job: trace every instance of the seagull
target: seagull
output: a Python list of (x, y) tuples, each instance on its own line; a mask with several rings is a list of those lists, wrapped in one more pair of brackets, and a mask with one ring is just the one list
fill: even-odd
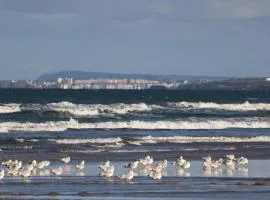
[(211, 162), (211, 156), (209, 155), (206, 157), (205, 157), (200, 158), (206, 162)]
[(148, 165), (148, 160), (144, 159), (141, 159), (140, 157), (139, 162), (139, 163), (143, 165), (144, 166)]
[(109, 167), (111, 166), (111, 165), (110, 161), (106, 161), (106, 162), (101, 164), (98, 168), (102, 170), (104, 170)]
[(45, 160), (44, 162), (43, 160), (44, 166), (45, 167), (46, 167), (50, 165), (50, 161)]
[(70, 157), (68, 156), (61, 159), (61, 161), (62, 161), (66, 164), (70, 162)]
[(231, 160), (235, 160), (235, 155), (233, 154), (228, 154), (226, 155), (227, 159)]
[(168, 163), (166, 159), (164, 160), (163, 160), (157, 163), (162, 166), (163, 170), (164, 169), (166, 168)]
[(60, 176), (63, 172), (62, 167), (58, 167), (58, 168), (52, 170), (52, 174), (53, 173), (58, 176), (59, 174)]
[(148, 155), (144, 158), (143, 159), (139, 159), (139, 162), (143, 165), (149, 165), (153, 163), (153, 157), (152, 157)]
[(211, 163), (211, 168), (213, 169), (217, 169), (220, 165), (218, 161), (215, 161)]
[(151, 171), (149, 175), (152, 179), (161, 179), (162, 177), (162, 172)]
[(211, 164), (213, 163), (209, 162), (205, 162), (207, 161), (203, 162), (203, 169), (210, 169), (211, 168)]
[(227, 159), (225, 162), (226, 167), (228, 167), (230, 169), (234, 169), (234, 164), (233, 160)]
[(151, 170), (151, 171), (158, 172), (162, 172), (163, 170), (164, 169), (162, 164), (161, 163), (157, 163), (156, 166), (154, 166)]
[(152, 164), (153, 162), (153, 157), (150, 157), (149, 155), (144, 158), (148, 161), (148, 164)]
[(19, 172), (18, 174), (23, 177), (25, 178), (30, 176), (31, 174), (31, 170), (25, 169), (24, 169), (20, 171)]
[(190, 168), (190, 164), (191, 165), (189, 161), (186, 161), (182, 167), (185, 169), (186, 169)]
[(4, 170), (3, 168), (0, 172), (0, 180), (4, 178), (5, 175)]
[(77, 169), (84, 169), (85, 165), (85, 163), (83, 159), (80, 163), (75, 166)]
[(238, 165), (243, 166), (247, 165), (248, 163), (248, 159), (244, 157), (241, 156), (241, 157), (237, 159), (237, 161)]
[(148, 175), (150, 171), (151, 170), (152, 170), (151, 166), (149, 165), (144, 165), (141, 169), (140, 167), (140, 171), (139, 171), (141, 175), (145, 176), (149, 176)]
[(128, 181), (132, 180), (136, 174), (135, 173), (133, 170), (131, 170), (129, 171), (121, 176), (120, 175), (120, 179), (124, 179)]
[(6, 172), (10, 175), (15, 176), (18, 174), (18, 169), (14, 168), (15, 169), (8, 169), (8, 172)]
[(29, 163), (32, 164), (35, 168), (37, 165), (37, 161), (35, 160), (33, 160)]
[(12, 162), (12, 160), (5, 160), (7, 161), (2, 161), (2, 165), (5, 166), (9, 166)]
[(100, 176), (104, 176), (108, 178), (111, 178), (109, 177), (113, 176), (114, 172), (114, 167), (115, 166), (111, 165), (109, 167), (102, 169), (100, 167), (101, 171)]
[(38, 163), (37, 164), (37, 168), (39, 169), (43, 169), (45, 166), (43, 161), (42, 161)]
[(124, 167), (133, 169), (137, 168), (138, 164), (139, 164), (139, 160), (137, 160), (132, 162), (131, 162), (125, 165)]
[(180, 156), (176, 161), (176, 162), (172, 164), (179, 166), (177, 167), (183, 167), (183, 166), (186, 162), (186, 160), (182, 157), (184, 156)]
[(22, 168), (22, 170), (27, 170), (32, 171), (34, 168), (35, 167), (31, 164), (26, 164), (28, 165), (24, 165)]

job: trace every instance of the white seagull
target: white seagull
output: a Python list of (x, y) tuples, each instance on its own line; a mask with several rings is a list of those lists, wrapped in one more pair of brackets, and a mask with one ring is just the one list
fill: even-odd
[(83, 159), (80, 163), (75, 166), (77, 169), (84, 169), (85, 165), (85, 163)]
[(136, 173), (132, 170), (129, 171), (121, 176), (120, 175), (120, 179), (124, 179), (128, 181), (132, 180), (134, 178), (135, 174)]
[(70, 160), (71, 160), (69, 156), (65, 157), (64, 157), (60, 160), (62, 161), (66, 164), (70, 162)]

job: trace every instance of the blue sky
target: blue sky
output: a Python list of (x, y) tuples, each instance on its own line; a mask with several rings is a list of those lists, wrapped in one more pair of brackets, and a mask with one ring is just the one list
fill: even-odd
[(22, 0), (0, 0), (0, 79), (34, 79), (42, 73), (53, 72), (64, 70), (76, 70), (106, 72), (166, 74), (199, 75), (228, 76), (270, 76), (270, 0)]

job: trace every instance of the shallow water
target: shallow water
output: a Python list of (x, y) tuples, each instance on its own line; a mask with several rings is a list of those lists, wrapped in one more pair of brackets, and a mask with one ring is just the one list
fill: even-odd
[[(117, 197), (121, 196), (130, 197), (142, 197), (146, 199), (152, 197), (165, 197), (159, 199), (164, 199), (168, 197), (199, 198), (197, 199), (212, 198), (239, 198), (239, 196), (252, 198), (245, 193), (256, 193), (260, 197), (264, 197), (270, 194), (270, 174), (269, 170), (270, 164), (270, 160), (250, 160), (246, 170), (242, 171), (236, 168), (228, 172), (225, 166), (218, 173), (213, 171), (209, 173), (205, 173), (202, 168), (202, 161), (191, 161), (191, 167), (187, 170), (177, 168), (170, 163), (161, 180), (153, 180), (141, 173), (139, 169), (135, 171), (139, 174), (131, 181), (125, 181), (117, 178), (129, 169), (122, 167), (126, 162), (112, 162), (115, 167), (115, 175), (109, 179), (98, 176), (98, 169), (99, 163), (86, 162), (86, 167), (82, 171), (75, 168), (77, 160), (65, 165), (60, 162), (54, 162), (46, 169), (38, 170), (30, 178), (24, 178), (8, 176), (1, 182), (0, 193), (1, 197), (28, 198), (40, 197), (70, 198), (84, 198), (93, 196), (112, 197)], [(50, 170), (59, 166), (63, 166), (63, 174), (60, 176), (51, 175)]]

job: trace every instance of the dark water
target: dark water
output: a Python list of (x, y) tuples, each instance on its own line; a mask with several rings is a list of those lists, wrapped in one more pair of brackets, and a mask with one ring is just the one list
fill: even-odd
[[(171, 162), (181, 155), (193, 161), (198, 161), (201, 156), (210, 155), (216, 158), (223, 157), (229, 153), (233, 153), (237, 156), (245, 156), (251, 159), (269, 160), (270, 154), (270, 92), (253, 92), (239, 91), (235, 92), (215, 91), (186, 91), (152, 90), (132, 91), (110, 90), (17, 90), (0, 90), (0, 156), (1, 160), (10, 159), (19, 159), (25, 161), (33, 159), (47, 159), (53, 162), (58, 162), (59, 158), (69, 155), (76, 161), (83, 159), (90, 163), (96, 163), (108, 160), (115, 162), (125, 162), (150, 154), (157, 160), (167, 159)], [(7, 176), (2, 190), (0, 190), (0, 195), (11, 195), (23, 193), (25, 197), (29, 195), (47, 195), (51, 192), (58, 192), (60, 196), (73, 195), (83, 197), (97, 196), (158, 197), (165, 197), (170, 192), (170, 197), (207, 198), (216, 193), (225, 198), (229, 195), (235, 199), (246, 191), (250, 193), (258, 193), (263, 197), (270, 192), (268, 185), (260, 187), (254, 185), (256, 177), (242, 177), (238, 180), (217, 178), (209, 180), (204, 176), (200, 179), (183, 177), (180, 179), (173, 174), (164, 178), (161, 182), (153, 183), (151, 179), (139, 176), (135, 182), (126, 187), (126, 183), (122, 183), (116, 178), (111, 182), (101, 179), (94, 172), (89, 176), (79, 177), (69, 174), (71, 178), (64, 177), (63, 182), (50, 176), (44, 179), (34, 175), (27, 183), (19, 177), (15, 179)], [(246, 179), (248, 187), (242, 188), (242, 178)], [(24, 190), (25, 186), (35, 188), (36, 192)], [(209, 191), (208, 195), (200, 196), (203, 191)], [(93, 189), (85, 193), (79, 193), (86, 191), (89, 186)], [(163, 187), (164, 191), (158, 191), (157, 187)], [(105, 191), (110, 187), (110, 192)], [(145, 186), (141, 190), (140, 185)], [(56, 185), (62, 186), (57, 189)]]
[(189, 101), (196, 102), (201, 101), (206, 102), (229, 103), (241, 103), (247, 101), (259, 103), (263, 102), (268, 103), (270, 102), (270, 91), (197, 91), (157, 90), (59, 90), (55, 89), (47, 90), (18, 89), (2, 89), (0, 92), (0, 98), (2, 103), (47, 103), (63, 101), (85, 104), (98, 104), (121, 103), (139, 103), (143, 102), (151, 104), (160, 103), (169, 101), (170, 102)]

